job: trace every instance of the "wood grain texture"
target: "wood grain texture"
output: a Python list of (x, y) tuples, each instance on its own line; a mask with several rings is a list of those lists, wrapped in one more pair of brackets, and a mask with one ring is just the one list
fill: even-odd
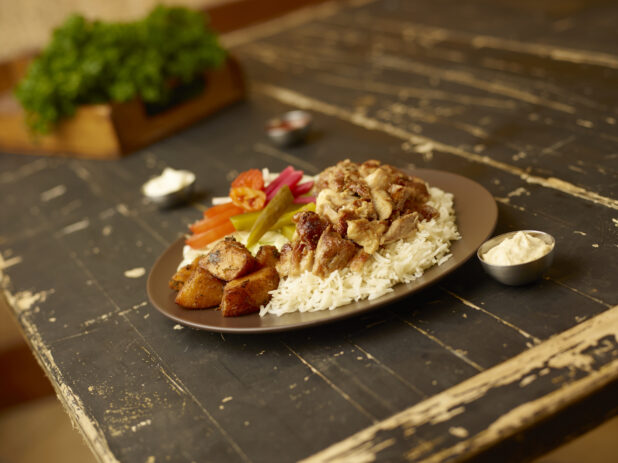
[[(101, 461), (371, 461), (523, 461), (617, 412), (618, 299), (616, 247), (618, 232), (615, 159), (616, 145), (615, 42), (607, 41), (617, 10), (612, 3), (492, 2), (405, 2), (381, 0), (333, 6), (329, 3), (234, 36), (234, 51), (247, 71), (251, 92), (249, 100), (133, 155), (112, 162), (72, 159), (34, 158), (5, 154), (0, 155), (0, 257), (2, 288), (35, 353), (74, 420)], [(318, 328), (263, 336), (223, 335), (184, 328), (162, 317), (146, 300), (145, 274), (160, 253), (199, 217), (209, 197), (223, 195), (237, 172), (262, 165), (276, 171), (290, 164), (313, 174), (345, 157), (358, 161), (375, 158), (403, 167), (422, 167), (457, 172), (484, 185), (500, 205), (497, 233), (518, 229), (542, 229), (557, 240), (556, 261), (544, 279), (525, 287), (506, 287), (488, 278), (474, 258), (439, 283), (411, 297), (365, 315)], [(140, 197), (139, 186), (166, 166), (192, 169), (198, 177), (196, 204), (163, 212)], [(286, 150), (270, 145), (263, 131), (264, 121), (296, 106), (312, 111), (316, 128), (306, 144)]]

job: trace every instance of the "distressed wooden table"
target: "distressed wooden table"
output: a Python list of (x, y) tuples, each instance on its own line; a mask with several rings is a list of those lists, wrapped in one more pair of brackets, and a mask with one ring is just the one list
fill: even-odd
[[(33, 350), (73, 420), (101, 462), (306, 461), (523, 461), (600, 422), (618, 410), (618, 240), (617, 157), (618, 50), (616, 2), (386, 1), (323, 4), (223, 38), (245, 67), (251, 87), (251, 98), (186, 131), (120, 161), (106, 162), (0, 154), (0, 247), (3, 290)], [(185, 328), (163, 317), (146, 301), (145, 278), (156, 257), (201, 214), (193, 206), (162, 212), (143, 200), (138, 186), (165, 166), (195, 170), (204, 199), (223, 194), (235, 172), (262, 165), (277, 171), (289, 164), (313, 174), (345, 157), (358, 161), (373, 157), (403, 167), (411, 165), (454, 172), (483, 184), (500, 205), (497, 232), (539, 228), (557, 237), (556, 263), (544, 279), (526, 287), (505, 287), (486, 276), (475, 259), (429, 289), (366, 315), (313, 329), (270, 335), (224, 335)], [(315, 132), (306, 145), (284, 150), (271, 146), (263, 133), (264, 120), (291, 108), (304, 108), (315, 114)]]

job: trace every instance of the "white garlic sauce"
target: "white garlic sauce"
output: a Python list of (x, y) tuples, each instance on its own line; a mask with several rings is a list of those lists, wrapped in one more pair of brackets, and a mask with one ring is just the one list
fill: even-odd
[(536, 237), (531, 234), (520, 231), (511, 237), (504, 240), (498, 245), (492, 248), (482, 255), (483, 260), (492, 265), (514, 265), (521, 264), (535, 260), (547, 254), (553, 247), (541, 239)]
[(176, 170), (169, 167), (166, 167), (160, 175), (151, 179), (143, 185), (143, 191), (145, 195), (154, 197), (161, 196), (178, 191), (190, 184), (195, 180), (195, 174), (186, 170)]

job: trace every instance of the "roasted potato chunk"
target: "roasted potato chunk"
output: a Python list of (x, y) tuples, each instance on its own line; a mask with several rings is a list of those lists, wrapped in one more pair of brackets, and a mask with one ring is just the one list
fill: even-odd
[(192, 263), (182, 267), (173, 275), (169, 282), (169, 288), (175, 291), (178, 291), (182, 288), (184, 283), (187, 281), (198, 264), (200, 257), (197, 257)]
[(200, 259), (199, 266), (203, 268), (219, 279), (226, 281), (230, 281), (240, 277), (249, 273), (255, 268), (255, 259), (244, 245), (232, 239), (230, 240), (226, 239), (216, 244), (210, 253)]
[(276, 289), (279, 283), (279, 276), (276, 270), (272, 267), (267, 266), (256, 272), (229, 282), (225, 286), (221, 303), (221, 307), (222, 315), (226, 317), (237, 316), (253, 313), (258, 311), (261, 306), (267, 303), (270, 299), (269, 291)]
[(279, 257), (279, 253), (276, 247), (270, 245), (266, 245), (260, 247), (255, 257), (257, 265), (257, 268), (271, 267), (275, 267), (278, 261)]
[(178, 293), (175, 299), (176, 304), (189, 309), (203, 309), (218, 306), (221, 301), (223, 293), (224, 283), (212, 275), (197, 264), (194, 270), (184, 284)]

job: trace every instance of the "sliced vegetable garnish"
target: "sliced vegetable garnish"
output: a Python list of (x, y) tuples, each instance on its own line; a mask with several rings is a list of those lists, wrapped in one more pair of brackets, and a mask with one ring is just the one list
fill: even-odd
[(230, 217), (222, 214), (211, 218), (207, 217), (188, 226), (193, 234), (198, 234), (220, 225), (224, 223), (230, 219)]
[(267, 195), (281, 185), (284, 180), (292, 173), (294, 172), (293, 166), (288, 166), (280, 173), (278, 177), (273, 180), (270, 184), (266, 186), (264, 190)]
[(225, 213), (231, 213), (227, 217), (234, 215), (240, 214), (244, 212), (244, 209), (230, 202), (220, 205), (214, 206), (204, 211), (204, 217), (214, 217), (220, 214)]
[(275, 230), (279, 229), (287, 225), (293, 224), (292, 219), (295, 214), (299, 212), (311, 211), (315, 211), (316, 203), (311, 203), (300, 206), (301, 205), (294, 205), (292, 208), (282, 215), (270, 229)]
[(250, 230), (257, 219), (257, 218), (261, 213), (261, 211), (256, 211), (252, 212), (248, 212), (243, 214), (237, 215), (230, 217), (230, 219), (236, 230)]
[(295, 229), (292, 218), (298, 211), (315, 210), (315, 198), (311, 196), (302, 196), (310, 192), (314, 185), (313, 181), (299, 183), (303, 176), (303, 172), (288, 166), (264, 189), (264, 176), (261, 170), (251, 169), (238, 175), (231, 185), (230, 194), (231, 202), (214, 206), (205, 211), (203, 219), (188, 226), (193, 233), (185, 242), (193, 248), (200, 248), (237, 230), (249, 231), (247, 247), (254, 246), (268, 230), (279, 230), (291, 239)]
[(281, 184), (276, 187), (271, 191), (267, 193), (267, 201), (269, 201), (274, 197), (281, 187), (285, 185), (289, 187), (290, 189), (294, 187), (301, 179), (303, 175), (303, 171), (294, 171), (286, 176), (285, 180), (282, 180)]
[(247, 187), (257, 190), (264, 190), (264, 181), (263, 176), (261, 171), (257, 169), (250, 169), (250, 170), (240, 173), (232, 183), (230, 188)]
[(206, 216), (202, 219), (190, 225), (189, 224), (189, 228), (194, 234), (201, 233), (211, 228), (213, 228), (227, 221), (231, 217), (243, 212), (243, 209), (236, 206), (222, 209), (217, 215)]
[(227, 221), (213, 228), (201, 233), (193, 235), (186, 239), (185, 243), (195, 249), (199, 249), (210, 243), (226, 236), (234, 232), (235, 228), (229, 219)]
[(238, 187), (230, 189), (230, 196), (232, 200), (232, 203), (242, 208), (247, 211), (256, 211), (262, 209), (266, 202), (266, 194), (262, 191), (247, 187)]
[(294, 198), (293, 202), (297, 204), (302, 204), (315, 203), (316, 201), (316, 197), (314, 196), (300, 196), (295, 198)]
[(314, 185), (314, 181), (308, 181), (303, 183), (299, 183), (290, 188), (293, 195), (295, 197), (306, 194), (307, 193), (312, 189)]
[(294, 199), (289, 187), (285, 184), (267, 205), (256, 220), (249, 234), (247, 242), (247, 247), (250, 248), (258, 242), (258, 241), (280, 217), (292, 203)]

